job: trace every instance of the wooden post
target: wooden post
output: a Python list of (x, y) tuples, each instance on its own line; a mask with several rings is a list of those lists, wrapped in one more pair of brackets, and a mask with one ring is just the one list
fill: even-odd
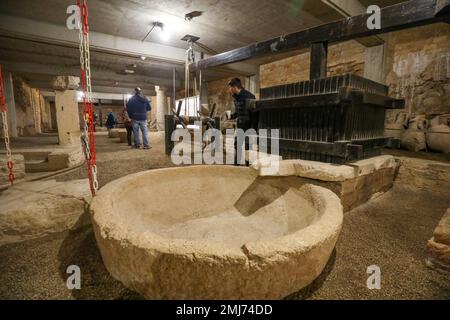
[(328, 77), (327, 76), (327, 66), (328, 46), (328, 42), (320, 42), (318, 43), (313, 43), (311, 46), (310, 69), (310, 80), (314, 80)]

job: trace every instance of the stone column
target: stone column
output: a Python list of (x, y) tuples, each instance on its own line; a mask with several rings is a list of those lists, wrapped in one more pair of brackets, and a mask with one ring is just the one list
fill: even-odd
[(38, 134), (42, 133), (41, 120), (42, 120), (41, 115), (40, 105), (39, 101), (36, 101), (36, 89), (30, 88), (30, 103), (33, 111), (34, 121), (35, 133)]
[(59, 144), (65, 146), (75, 146), (80, 144), (80, 138), (81, 134), (80, 129), (80, 122), (77, 95), (77, 91), (72, 89), (78, 88), (79, 78), (75, 77), (60, 76), (55, 78), (54, 82), (55, 94), (55, 100), (56, 118), (58, 129)]
[(17, 129), (16, 110), (14, 95), (14, 90), (13, 85), (12, 74), (9, 72), (3, 72), (2, 76), (4, 89), (5, 99), (7, 111), (8, 121), (9, 133), (10, 137), (17, 137), (18, 135)]
[(157, 113), (156, 115), (157, 119), (157, 127), (159, 131), (164, 131), (165, 129), (165, 117), (168, 113), (168, 107), (166, 93), (164, 89), (164, 88), (157, 86), (155, 87), (156, 91), (157, 103), (156, 107)]

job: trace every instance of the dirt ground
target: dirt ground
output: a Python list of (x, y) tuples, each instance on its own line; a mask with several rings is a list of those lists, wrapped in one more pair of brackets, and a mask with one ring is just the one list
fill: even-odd
[[(343, 228), (334, 253), (322, 275), (308, 287), (287, 299), (450, 299), (450, 274), (430, 268), (425, 263), (427, 256), (426, 243), (445, 211), (450, 205), (450, 198), (446, 195), (397, 183), (389, 192), (345, 214)], [(110, 276), (103, 265), (91, 228), (87, 227), (81, 230), (64, 232), (20, 243), (11, 244), (0, 247), (0, 299), (141, 299), (139, 295), (127, 289)], [(165, 156), (162, 141), (154, 144), (151, 150), (131, 150), (128, 146), (107, 138), (105, 134), (98, 134), (97, 139), (99, 182), (101, 186), (122, 176), (139, 171), (172, 166), (169, 158)], [(70, 265), (79, 265), (82, 271), (82, 290), (68, 290), (65, 283), (67, 277), (66, 268)], [(381, 290), (370, 290), (366, 288), (367, 266), (376, 265), (381, 268)], [(85, 167), (57, 176), (57, 180), (67, 180), (87, 177)], [(448, 160), (442, 157), (431, 155), (432, 159)], [(426, 159), (431, 156), (422, 154), (418, 156)], [(398, 155), (409, 155), (401, 151)]]

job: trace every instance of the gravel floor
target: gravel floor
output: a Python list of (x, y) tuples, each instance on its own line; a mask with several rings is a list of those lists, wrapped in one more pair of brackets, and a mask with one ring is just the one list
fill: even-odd
[[(378, 198), (345, 214), (343, 229), (335, 251), (322, 275), (311, 285), (298, 293), (292, 295), (287, 299), (450, 299), (450, 275), (427, 267), (425, 263), (427, 257), (426, 244), (438, 222), (450, 204), (448, 196), (396, 183), (392, 190)], [(139, 295), (125, 288), (108, 274), (102, 263), (91, 228), (87, 227), (81, 230), (50, 235), (42, 238), (0, 247), (0, 299), (140, 299)], [(151, 151), (133, 150), (100, 134), (97, 138), (99, 181), (101, 185), (127, 174), (150, 169), (171, 166), (170, 159), (163, 154), (163, 143), (156, 143)], [(82, 290), (68, 290), (65, 285), (67, 266), (74, 264), (80, 266), (82, 273)], [(378, 265), (382, 270), (382, 290), (368, 290), (366, 286), (367, 277), (366, 268), (371, 265)], [(87, 177), (84, 168), (58, 176), (59, 181)]]

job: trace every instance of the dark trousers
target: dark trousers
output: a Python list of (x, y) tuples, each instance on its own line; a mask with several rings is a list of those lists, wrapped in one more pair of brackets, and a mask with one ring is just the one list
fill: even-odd
[[(237, 128), (237, 129), (241, 129), (245, 132), (249, 129), (251, 128), (250, 121), (239, 121), (238, 119)], [(238, 144), (237, 137), (235, 137), (234, 145), (235, 151), (234, 160), (234, 164), (235, 166), (242, 165), (238, 163), (238, 161)], [(244, 145), (243, 145), (242, 152), (244, 153), (244, 158), (245, 156), (245, 152), (249, 150), (249, 137), (246, 137), (244, 141)], [(245, 161), (245, 165), (248, 166), (248, 161)]]
[(126, 127), (127, 133), (127, 141), (129, 146), (133, 145), (132, 144), (131, 138), (133, 130), (132, 127)]

